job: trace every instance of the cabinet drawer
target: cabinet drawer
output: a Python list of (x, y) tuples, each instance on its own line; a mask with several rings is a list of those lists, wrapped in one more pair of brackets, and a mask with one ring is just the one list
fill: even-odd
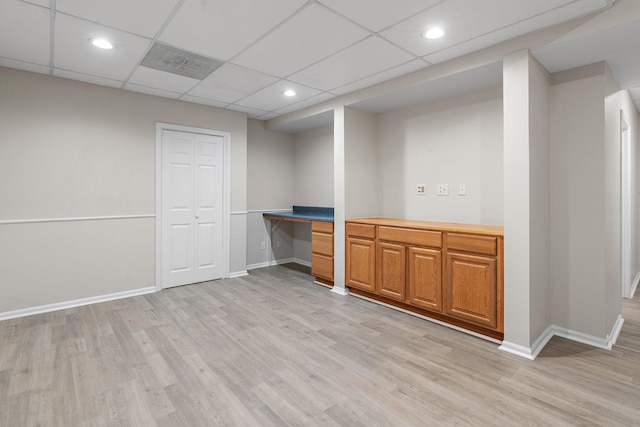
[(447, 236), (447, 240), (448, 250), (459, 251), (495, 256), (497, 253), (497, 237), (482, 236), (448, 233)]
[(312, 232), (312, 253), (326, 255), (332, 257), (333, 255), (333, 234), (328, 234), (316, 232)]
[(333, 281), (333, 258), (322, 255), (312, 254), (311, 260), (312, 266), (312, 275), (318, 277), (324, 278)]
[(380, 226), (378, 228), (378, 236), (380, 240), (390, 241), (417, 245), (441, 248), (442, 246), (442, 233), (435, 231), (411, 229), (405, 228)]
[(351, 223), (346, 223), (346, 236), (354, 236), (375, 239), (376, 235), (376, 230), (374, 225), (361, 224)]
[(317, 221), (312, 221), (312, 231), (328, 233), (333, 233), (333, 226), (334, 226), (333, 222)]

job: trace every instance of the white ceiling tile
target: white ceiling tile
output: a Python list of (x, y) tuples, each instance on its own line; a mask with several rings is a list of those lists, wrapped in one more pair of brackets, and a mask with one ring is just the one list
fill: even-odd
[(56, 10), (95, 22), (151, 38), (155, 37), (160, 29), (172, 12), (179, 0), (111, 0), (107, 1), (101, 0), (56, 0)]
[(261, 110), (243, 106), (242, 106), (234, 104), (224, 107), (227, 109), (240, 112), (247, 113), (248, 117), (250, 118), (254, 118), (265, 114), (267, 112), (262, 110)]
[(44, 8), (16, 0), (0, 0), (0, 57), (42, 65), (49, 65), (50, 57), (49, 30), (50, 26), (50, 11)]
[[(265, 111), (273, 111), (297, 103), (314, 96), (320, 93), (321, 91), (285, 80), (280, 81), (245, 98), (235, 103), (242, 106), (258, 109)], [(296, 90), (296, 96), (292, 97), (288, 97), (284, 96), (283, 92), (289, 89)]]
[(391, 2), (387, 0), (319, 0), (322, 3), (339, 13), (359, 23), (373, 31), (377, 32), (410, 16), (426, 9), (439, 2), (441, 0), (395, 0)]
[[(467, 0), (449, 0), (439, 4), (434, 7), (380, 33), (384, 37), (417, 55), (423, 56), (456, 45), (519, 21), (532, 17), (571, 2), (573, 0), (493, 0), (489, 1)], [(433, 26), (441, 26), (445, 31), (445, 37), (435, 40), (428, 40), (421, 37), (421, 32)]]
[(184, 95), (179, 98), (179, 99), (183, 101), (188, 102), (205, 105), (217, 107), (222, 108), (224, 107), (229, 104), (225, 102), (220, 102), (213, 100), (197, 97), (188, 95)]
[(339, 95), (348, 93), (383, 82), (402, 75), (418, 70), (427, 66), (425, 62), (419, 59), (415, 59), (406, 63), (365, 78), (331, 90), (331, 92)]
[(151, 95), (168, 98), (177, 99), (181, 94), (179, 93), (162, 90), (129, 83), (127, 83), (124, 87), (125, 90)]
[(230, 63), (226, 63), (211, 74), (206, 78), (197, 86), (188, 93), (194, 96), (216, 100), (223, 102), (230, 103), (234, 102), (276, 82), (278, 78), (241, 67)]
[(114, 80), (98, 77), (55, 68), (54, 71), (54, 76), (85, 82), (98, 85), (119, 88), (122, 86), (123, 82), (121, 81)]
[(36, 64), (4, 58), (0, 57), (0, 66), (38, 73), (43, 74), (50, 74), (50, 67), (48, 66)]
[(329, 90), (394, 67), (412, 60), (414, 57), (385, 40), (375, 36), (372, 36), (356, 44), (289, 77), (287, 79), (312, 87), (324, 90)]
[[(150, 40), (114, 29), (95, 24), (63, 14), (58, 14), (56, 20), (54, 65), (57, 67), (78, 72), (116, 80), (125, 80), (136, 66), (150, 45)], [(116, 48), (109, 50), (102, 50), (91, 45), (90, 39), (100, 37), (107, 38), (116, 44)]]
[(369, 33), (363, 29), (330, 11), (316, 4), (312, 4), (252, 46), (232, 61), (237, 64), (273, 75), (285, 77), (326, 57), (366, 37)]
[(23, 1), (41, 6), (48, 8), (50, 7), (50, 0), (23, 0)]
[(334, 98), (335, 96), (333, 93), (324, 92), (305, 100), (291, 105), (280, 109), (276, 110), (277, 113), (282, 114), (288, 113), (294, 111), (314, 105), (325, 101)]
[(127, 83), (131, 83), (154, 88), (183, 93), (188, 91), (201, 82), (199, 80), (154, 69), (139, 65), (129, 79)]
[(513, 38), (561, 23), (603, 8), (606, 3), (602, 0), (582, 0), (579, 2), (573, 2), (549, 11), (470, 40), (423, 57), (430, 63), (439, 63), (478, 50), (482, 49)]
[(256, 119), (261, 120), (269, 120), (276, 117), (280, 116), (280, 114), (271, 112), (267, 113), (266, 113), (260, 116), (255, 117)]
[(223, 60), (228, 60), (297, 10), (307, 2), (303, 0), (236, 0), (232, 1), (224, 0), (186, 0), (160, 37), (161, 41), (204, 55)]

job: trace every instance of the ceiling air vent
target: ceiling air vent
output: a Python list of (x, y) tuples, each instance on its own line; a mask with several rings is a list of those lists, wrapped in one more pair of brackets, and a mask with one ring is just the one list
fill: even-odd
[(194, 53), (179, 49), (161, 43), (155, 42), (143, 60), (141, 65), (151, 68), (195, 79), (202, 80), (222, 65), (223, 62), (202, 56)]

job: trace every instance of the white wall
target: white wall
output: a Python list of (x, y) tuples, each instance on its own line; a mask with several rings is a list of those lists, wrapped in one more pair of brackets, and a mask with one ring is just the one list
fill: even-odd
[[(247, 232), (246, 247), (248, 268), (254, 268), (268, 265), (269, 261), (286, 260), (293, 258), (293, 227), (284, 223), (274, 224), (272, 240), (273, 253), (270, 254), (269, 241), (270, 221), (263, 218), (263, 211), (290, 210), (294, 202), (295, 162), (295, 155), (293, 138), (291, 134), (264, 129), (264, 122), (257, 120), (248, 120), (247, 153), (247, 189), (248, 199)], [(284, 243), (280, 248), (275, 247), (275, 242), (279, 240)], [(264, 241), (265, 248), (261, 249)]]
[[(153, 215), (155, 211), (155, 143), (156, 121), (231, 132), (231, 211), (246, 211), (246, 114), (129, 92), (9, 69), (0, 68), (0, 113), (3, 142), (0, 146), (0, 221), (122, 215)], [(0, 313), (72, 300), (130, 291), (154, 286), (155, 219), (151, 217), (64, 223), (44, 221), (38, 224), (0, 224)], [(244, 270), (246, 252), (238, 249), (237, 242), (243, 243), (246, 225), (241, 220), (232, 228), (241, 237), (232, 244), (231, 266)]]
[(294, 162), (295, 167), (294, 176), (294, 205), (313, 206), (334, 207), (333, 191), (334, 179), (333, 156), (333, 126), (328, 126), (300, 133), (294, 135), (294, 151), (295, 155)]
[(528, 51), (524, 50), (505, 56), (503, 64), (504, 109), (504, 300), (504, 340), (502, 348), (530, 356), (533, 339), (531, 335), (531, 307), (530, 302), (531, 274), (531, 264), (530, 181), (531, 176), (530, 171), (530, 80), (529, 76), (531, 58)]
[(550, 241), (551, 235), (551, 172), (550, 149), (550, 75), (535, 58), (529, 57), (529, 124), (530, 128), (529, 137), (530, 210), (529, 214), (530, 228), (530, 332), (531, 340), (535, 340), (543, 334), (552, 323), (551, 306), (552, 285), (551, 272), (551, 263), (552, 249)]
[[(382, 114), (377, 117), (377, 126), (379, 153), (380, 203), (382, 216), (423, 220), (503, 225), (503, 137), (502, 92), (501, 87), (497, 87)], [(436, 186), (441, 183), (449, 185), (449, 196), (436, 196)], [(416, 184), (427, 184), (427, 195), (416, 195)], [(457, 190), (459, 184), (466, 184), (467, 196), (459, 196)]]

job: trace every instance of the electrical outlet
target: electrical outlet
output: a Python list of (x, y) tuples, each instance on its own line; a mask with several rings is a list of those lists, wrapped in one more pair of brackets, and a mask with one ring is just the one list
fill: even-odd
[(416, 194), (419, 195), (425, 195), (426, 193), (426, 184), (417, 184), (417, 189)]
[(458, 195), (462, 196), (466, 196), (466, 184), (459, 184), (458, 193)]
[(265, 250), (266, 248), (266, 243), (265, 241), (261, 241), (260, 248), (261, 250)]
[(448, 184), (438, 184), (437, 187), (437, 195), (440, 196), (448, 196)]
[(279, 248), (281, 248), (282, 244), (282, 243), (279, 239), (276, 243), (276, 247)]

